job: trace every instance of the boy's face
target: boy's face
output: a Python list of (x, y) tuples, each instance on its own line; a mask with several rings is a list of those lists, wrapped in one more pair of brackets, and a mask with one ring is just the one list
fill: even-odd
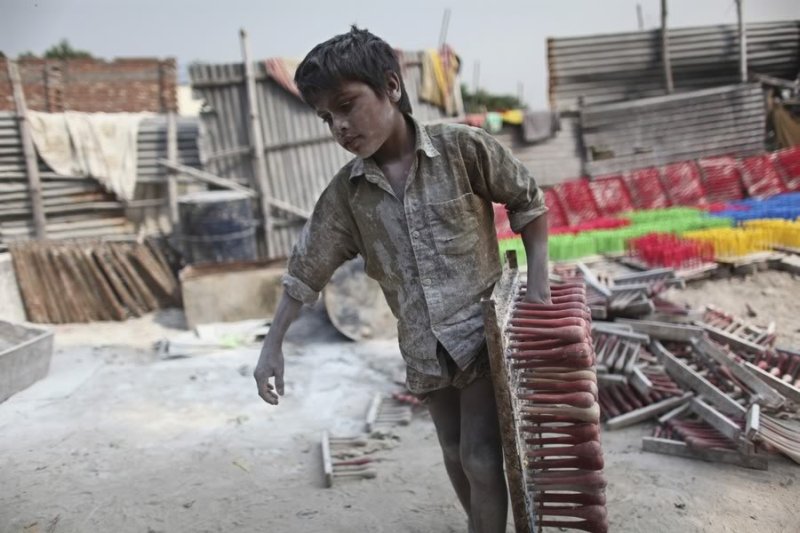
[(369, 85), (358, 81), (344, 81), (337, 90), (321, 94), (314, 106), (318, 114), (328, 126), (336, 141), (348, 151), (361, 158), (368, 158), (380, 149), (391, 135), (399, 109), (393, 101), (396, 93), (399, 102), (399, 84), (390, 83), (386, 93), (377, 94)]

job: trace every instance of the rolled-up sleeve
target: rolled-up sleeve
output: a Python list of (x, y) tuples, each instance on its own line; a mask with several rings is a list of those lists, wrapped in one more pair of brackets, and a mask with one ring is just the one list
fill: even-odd
[(328, 282), (336, 269), (344, 262), (355, 257), (358, 251), (352, 218), (347, 212), (345, 203), (336, 190), (335, 181), (323, 192), (293, 249), (286, 272), (282, 279), (283, 287), (289, 296), (311, 306), (318, 298), (320, 292)]
[(519, 234), (525, 226), (548, 211), (544, 201), (544, 194), (526, 167), (492, 136), (485, 131), (475, 128), (470, 132), (474, 144), (479, 176), (473, 177), (482, 180), (476, 185), (485, 192), (489, 200), (506, 205), (511, 229)]

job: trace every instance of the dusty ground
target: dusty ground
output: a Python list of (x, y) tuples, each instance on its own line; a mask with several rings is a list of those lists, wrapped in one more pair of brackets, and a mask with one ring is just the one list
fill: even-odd
[[(258, 346), (169, 361), (156, 360), (149, 348), (153, 340), (178, 332), (183, 320), (179, 312), (167, 312), (122, 324), (97, 324), (56, 328), (57, 349), (49, 377), (0, 405), (0, 532), (304, 532), (465, 532), (466, 523), (444, 474), (432, 424), (426, 415), (418, 414), (410, 426), (397, 429), (397, 440), (386, 439), (372, 443), (381, 458), (377, 480), (344, 482), (329, 490), (322, 487), (319, 435), (324, 428), (338, 435), (357, 434), (373, 392), (396, 390), (393, 381), (403, 366), (393, 341), (351, 343), (337, 334), (319, 312), (307, 312), (291, 330), (287, 350), (287, 394), (278, 408), (268, 407), (256, 396), (251, 372), (258, 355)], [(767, 473), (640, 452), (640, 437), (651, 431), (646, 425), (603, 435), (611, 532), (797, 532), (796, 508), (800, 497), (800, 467), (776, 457)], [(766, 272), (750, 279), (699, 284), (678, 295), (688, 302), (707, 301), (735, 305), (740, 296), (722, 302), (729, 292), (746, 297), (760, 314), (777, 320), (781, 329), (799, 328), (798, 282), (784, 274)]]
[[(789, 273), (773, 270), (766, 270), (747, 277), (738, 277), (709, 281), (692, 282), (685, 290), (671, 290), (667, 296), (672, 301), (698, 308), (710, 302), (722, 309), (758, 324), (765, 325), (774, 321), (778, 332), (778, 345), (800, 350), (800, 278)], [(756, 316), (748, 316), (749, 312), (753, 312)]]

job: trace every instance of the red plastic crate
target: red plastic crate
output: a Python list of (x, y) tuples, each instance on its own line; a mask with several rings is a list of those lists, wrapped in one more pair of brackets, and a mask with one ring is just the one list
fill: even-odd
[(744, 195), (744, 189), (738, 160), (728, 156), (722, 156), (703, 159), (698, 160), (698, 164), (701, 171), (701, 178), (706, 198), (709, 203), (720, 203), (742, 199)]
[(743, 181), (750, 197), (759, 198), (764, 198), (788, 191), (781, 177), (780, 171), (775, 165), (771, 154), (761, 154), (746, 158), (741, 161)]
[(800, 191), (800, 146), (793, 147), (777, 151), (773, 154), (778, 166), (783, 170), (783, 176), (786, 186), (789, 191)]
[(628, 172), (624, 177), (625, 182), (632, 195), (632, 200), (635, 208), (640, 209), (649, 209), (669, 207), (670, 203), (661, 183), (659, 169), (651, 167)]
[(701, 182), (700, 171), (696, 164), (692, 161), (686, 161), (665, 166), (663, 172), (663, 179), (666, 191), (672, 205), (689, 206), (702, 206), (707, 203), (704, 190)]
[(578, 225), (582, 223), (590, 221), (599, 217), (599, 213), (590, 189), (588, 180), (585, 177), (573, 180), (567, 181), (557, 185), (553, 188), (560, 201), (570, 225)]
[(589, 182), (589, 186), (600, 214), (605, 217), (612, 216), (622, 212), (629, 211), (634, 208), (630, 193), (626, 185), (622, 175), (610, 175), (608, 176), (601, 176)]
[(569, 224), (565, 211), (558, 197), (553, 189), (544, 189), (545, 203), (548, 208), (548, 224), (550, 228), (555, 228), (568, 226)]

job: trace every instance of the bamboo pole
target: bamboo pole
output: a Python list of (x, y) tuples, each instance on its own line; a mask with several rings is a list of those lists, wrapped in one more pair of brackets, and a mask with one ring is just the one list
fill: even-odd
[(26, 168), (36, 239), (46, 239), (46, 220), (42, 197), (42, 190), (36, 154), (30, 131), (30, 127), (27, 118), (27, 110), (24, 92), (16, 62), (10, 59), (6, 59), (8, 72), (12, 86), (17, 118), (22, 142)]
[(271, 190), (267, 174), (263, 138), (261, 128), (256, 89), (256, 83), (250, 54), (248, 37), (245, 29), (240, 30), (241, 49), (244, 67), (248, 108), (248, 113), (253, 172), (257, 188), (260, 194), (261, 208), (264, 225), (266, 258), (271, 258), (273, 226), (271, 211)]
[[(167, 173), (167, 193), (169, 209), (169, 217), (173, 233), (177, 235), (179, 218), (178, 213), (177, 194), (178, 186), (177, 179), (178, 175), (174, 167), (166, 167)], [(178, 164), (177, 133), (177, 118), (174, 110), (170, 110), (167, 115), (167, 160), (173, 164)]]
[(665, 86), (667, 94), (670, 94), (674, 92), (674, 88), (670, 57), (668, 32), (667, 27), (667, 0), (661, 0), (661, 27), (662, 49), (662, 61), (664, 69)]
[(738, 32), (739, 39), (740, 65), (740, 81), (745, 84), (748, 80), (747, 53), (747, 42), (746, 33), (743, 16), (743, 0), (736, 0), (737, 8)]

